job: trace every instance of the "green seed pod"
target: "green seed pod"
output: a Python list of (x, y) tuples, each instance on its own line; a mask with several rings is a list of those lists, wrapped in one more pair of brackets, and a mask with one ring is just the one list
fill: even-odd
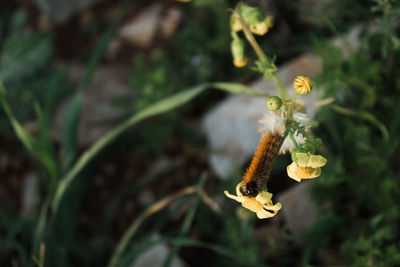
[(277, 96), (269, 96), (266, 101), (266, 105), (267, 109), (271, 110), (272, 111), (276, 111), (280, 109), (282, 105), (282, 100)]

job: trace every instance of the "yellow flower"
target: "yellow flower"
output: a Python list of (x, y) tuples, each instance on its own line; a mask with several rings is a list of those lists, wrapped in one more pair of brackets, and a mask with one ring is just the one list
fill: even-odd
[(299, 182), (303, 179), (309, 179), (318, 177), (321, 173), (321, 167), (327, 164), (327, 159), (319, 155), (310, 155), (307, 153), (296, 153), (296, 160), (290, 164), (287, 168), (287, 172), (289, 177)]
[(272, 16), (268, 16), (264, 19), (265, 20), (254, 25), (250, 24), (249, 27), (250, 31), (253, 33), (261, 36), (267, 33), (269, 29), (273, 26), (273, 18)]
[(297, 76), (294, 81), (294, 82), (293, 86), (296, 92), (302, 95), (310, 92), (312, 88), (312, 83), (309, 77), (305, 76)]
[(277, 202), (274, 206), (271, 197), (272, 199), (272, 194), (268, 192), (264, 191), (260, 192), (256, 197), (249, 197), (245, 196), (240, 192), (240, 188), (242, 183), (239, 183), (236, 187), (236, 196), (229, 194), (229, 192), (225, 190), (224, 192), (226, 196), (239, 202), (242, 203), (242, 206), (256, 213), (258, 218), (261, 219), (269, 218), (275, 216), (277, 212), (281, 209), (281, 203)]
[(233, 62), (234, 66), (238, 68), (240, 68), (244, 67), (247, 63), (247, 58), (242, 58), (240, 59), (234, 59)]

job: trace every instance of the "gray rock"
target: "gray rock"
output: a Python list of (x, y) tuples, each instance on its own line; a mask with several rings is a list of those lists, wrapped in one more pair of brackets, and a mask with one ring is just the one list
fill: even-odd
[(310, 198), (309, 194), (309, 190), (311, 181), (303, 181), (284, 192), (278, 195), (277, 200), (282, 203), (282, 210), (280, 211), (283, 215), (283, 217), (287, 224), (292, 234), (297, 237), (301, 235), (305, 231), (314, 223), (316, 216), (317, 209), (315, 205)]
[[(132, 91), (129, 86), (129, 69), (123, 66), (109, 65), (111, 66), (100, 66), (96, 71), (90, 84), (83, 94), (83, 98), (79, 125), (78, 142), (80, 146), (88, 146), (112, 129), (111, 121), (121, 115), (123, 111), (109, 104), (113, 99), (130, 95)], [(70, 98), (59, 106), (54, 119), (55, 121), (55, 131), (53, 135), (56, 140), (60, 140), (61, 132), (63, 128), (66, 110), (71, 100)], [(76, 84), (82, 79), (85, 72), (85, 67), (79, 64), (70, 64), (67, 67), (67, 74), (71, 81)]]
[[(167, 246), (163, 244), (159, 244), (149, 249), (140, 255), (137, 259), (131, 266), (132, 267), (159, 267), (163, 266), (165, 260), (168, 255), (170, 250)], [(184, 262), (179, 258), (175, 257), (172, 261), (170, 266), (175, 267), (181, 267), (185, 266)], [(155, 236), (154, 239), (156, 240), (159, 238)]]
[(66, 21), (70, 17), (79, 11), (89, 6), (90, 5), (102, 1), (100, 0), (44, 0), (35, 0), (35, 2), (42, 14), (48, 17), (52, 22), (57, 23), (61, 23)]
[(174, 33), (178, 26), (181, 19), (181, 10), (175, 7), (166, 7), (162, 4), (156, 3), (143, 10), (133, 18), (129, 20), (119, 29), (117, 38), (113, 41), (118, 42), (123, 41), (137, 47), (146, 48), (152, 45), (154, 40), (158, 38), (163, 39), (167, 39)]
[(135, 45), (142, 47), (148, 47), (151, 43), (156, 33), (159, 23), (161, 16), (162, 8), (162, 4), (154, 4), (149, 7), (136, 16), (131, 20), (124, 24), (120, 29), (118, 33), (118, 37)]

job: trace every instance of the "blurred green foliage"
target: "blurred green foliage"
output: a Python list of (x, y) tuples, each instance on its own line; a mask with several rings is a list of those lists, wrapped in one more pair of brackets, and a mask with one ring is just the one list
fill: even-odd
[[(8, 99), (12, 108), (18, 108), (17, 116), (23, 123), (34, 117), (34, 104), (39, 103), (46, 117), (53, 113), (56, 101), (65, 96), (69, 88), (69, 84), (60, 69), (50, 67), (50, 61), (53, 49), (53, 41), (52, 34), (48, 32), (34, 32), (25, 30), (28, 22), (26, 14), (21, 11), (17, 11), (7, 16), (0, 17), (0, 75), (6, 87), (14, 88), (9, 93)], [(9, 130), (5, 116), (0, 116), (0, 131), (4, 132)]]
[[(119, 260), (121, 266), (127, 266), (145, 251), (160, 243), (168, 244), (172, 249), (166, 260), (166, 266), (177, 253), (194, 267), (206, 258), (209, 266), (295, 266), (326, 265), (321, 249), (338, 252), (337, 258), (346, 266), (400, 266), (399, 222), (400, 215), (399, 145), (400, 141), (400, 57), (397, 19), (400, 12), (398, 1), (378, 0), (372, 4), (354, 0), (348, 1), (319, 1), (319, 13), (305, 6), (282, 1), (278, 3), (279, 16), (286, 18), (293, 35), (290, 45), (279, 47), (279, 36), (274, 36), (272, 32), (263, 41), (265, 47), (284, 54), (284, 59), (309, 49), (313, 40), (316, 50), (323, 60), (323, 72), (316, 80), (316, 88), (324, 88), (322, 97), (333, 97), (343, 110), (331, 105), (322, 107), (316, 119), (319, 123), (316, 133), (323, 141), (322, 153), (330, 160), (321, 177), (314, 181), (313, 197), (320, 208), (317, 222), (299, 239), (293, 238), (284, 225), (280, 229), (283, 241), (267, 236), (257, 236), (258, 223), (251, 218), (244, 219), (227, 207), (220, 213), (215, 213), (200, 201), (200, 195), (188, 196), (179, 200), (173, 208), (161, 211), (143, 224)], [(232, 68), (229, 47), (229, 8), (234, 2), (207, 0), (199, 0), (184, 7), (182, 26), (172, 39), (165, 42), (162, 50), (147, 56), (135, 56), (131, 75), (132, 97), (114, 100), (113, 104), (125, 109), (126, 113), (122, 123), (77, 159), (76, 135), (80, 104), (79, 95), (70, 110), (72, 115), (65, 133), (71, 140), (63, 142), (60, 149), (69, 152), (59, 158), (49, 133), (52, 126), (51, 119), (56, 103), (72, 89), (61, 70), (51, 66), (54, 45), (52, 32), (25, 31), (29, 21), (25, 13), (18, 11), (0, 17), (0, 75), (8, 94), (1, 94), (5, 109), (15, 111), (13, 115), (0, 113), (0, 129), (2, 135), (11, 133), (9, 119), (15, 115), (13, 127), (24, 144), (44, 166), (47, 172), (38, 168), (40, 197), (31, 212), (33, 217), (20, 216), (17, 211), (0, 202), (0, 265), (8, 266), (13, 260), (21, 266), (36, 266), (34, 259), (40, 264), (40, 243), (46, 243), (45, 266), (105, 266), (114, 247), (107, 238), (112, 235), (111, 226), (119, 215), (116, 208), (128, 198), (147, 188), (158, 186), (160, 174), (183, 166), (172, 164), (146, 176), (142, 183), (120, 184), (120, 190), (106, 206), (97, 228), (87, 234), (76, 227), (82, 201), (86, 196), (86, 186), (91, 174), (89, 164), (100, 154), (104, 154), (104, 148), (129, 128), (147, 118), (161, 114), (162, 116), (134, 129), (135, 153), (154, 150), (160, 155), (164, 144), (174, 135), (201, 145), (197, 132), (189, 127), (183, 128), (184, 119), (199, 110), (205, 110), (217, 100), (198, 96), (210, 86), (236, 93), (250, 93), (243, 88), (238, 88), (231, 84), (206, 84), (216, 80), (237, 80), (249, 71), (241, 72)], [(359, 48), (345, 56), (340, 49), (331, 45), (327, 38), (341, 37), (356, 24), (360, 29)], [(116, 26), (114, 22), (95, 48), (80, 90), (84, 90), (99, 62)], [(213, 181), (213, 191), (220, 195), (227, 183)], [(35, 119), (37, 127), (33, 132), (24, 124)], [(175, 214), (183, 210), (183, 223), (178, 223)], [(180, 110), (174, 110), (197, 97), (196, 101)], [(157, 241), (153, 239), (154, 233), (163, 233)], [(308, 18), (309, 22), (299, 22), (301, 16)], [(301, 40), (296, 47), (291, 47), (295, 40)]]

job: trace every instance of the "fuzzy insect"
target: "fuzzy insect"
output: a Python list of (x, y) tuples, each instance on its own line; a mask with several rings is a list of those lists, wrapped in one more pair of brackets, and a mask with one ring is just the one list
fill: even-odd
[(250, 165), (246, 171), (242, 181), (242, 185), (240, 189), (241, 193), (246, 196), (255, 197), (262, 189), (264, 182), (268, 179), (273, 166), (274, 162), (279, 150), (279, 147), (283, 138), (282, 131), (276, 130), (265, 133), (262, 137), (255, 153), (253, 157)]

